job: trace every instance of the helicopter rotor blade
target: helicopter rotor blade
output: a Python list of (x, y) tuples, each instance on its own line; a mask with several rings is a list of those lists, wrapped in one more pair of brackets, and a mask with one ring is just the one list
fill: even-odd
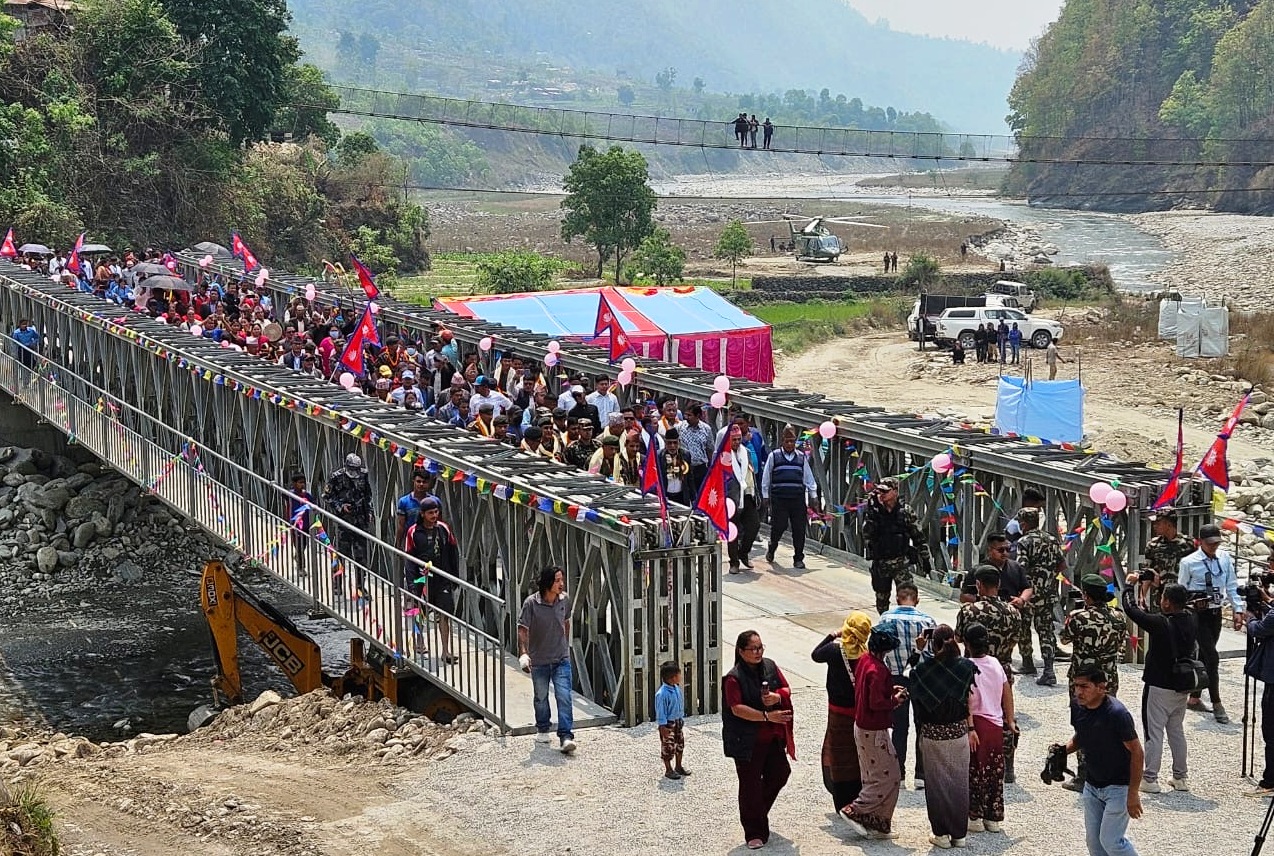
[(840, 218), (824, 218), (824, 222), (827, 222), (842, 225), (848, 225), (881, 229), (888, 229), (888, 226)]

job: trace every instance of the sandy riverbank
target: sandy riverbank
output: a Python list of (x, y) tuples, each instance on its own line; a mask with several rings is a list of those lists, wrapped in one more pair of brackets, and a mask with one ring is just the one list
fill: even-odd
[(1132, 215), (1129, 219), (1142, 229), (1161, 238), (1176, 254), (1176, 259), (1150, 278), (1166, 287), (1177, 288), (1186, 293), (1205, 295), (1211, 301), (1226, 299), (1239, 308), (1251, 311), (1268, 311), (1274, 298), (1274, 283), (1268, 276), (1274, 260), (1274, 217), (1214, 213), (1200, 210), (1182, 210)]

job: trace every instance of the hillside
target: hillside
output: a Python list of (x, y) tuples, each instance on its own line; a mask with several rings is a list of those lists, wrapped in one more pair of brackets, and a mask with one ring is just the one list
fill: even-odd
[[(1205, 206), (1246, 213), (1274, 213), (1273, 170), (1258, 163), (1270, 159), (1269, 137), (1274, 130), (1274, 76), (1269, 73), (1269, 57), (1274, 54), (1274, 0), (1068, 0), (1059, 19), (1028, 54), (1011, 95), (1011, 125), (1021, 137), (1024, 158), (1109, 161), (1111, 165), (1023, 164), (1012, 169), (1009, 188), (1046, 204), (1128, 211)], [(1256, 161), (1253, 166), (1192, 166), (1195, 162), (1237, 163)], [(1129, 160), (1156, 161), (1158, 166), (1119, 165)]]
[(655, 84), (656, 75), (672, 67), (678, 73), (673, 84), (659, 92), (663, 115), (692, 115), (707, 93), (777, 93), (778, 99), (790, 89), (826, 90), (900, 113), (931, 113), (955, 130), (990, 132), (1002, 129), (1006, 96), (1020, 58), (1017, 54), (971, 43), (901, 34), (872, 24), (840, 0), (811, 0), (799, 5), (763, 0), (740, 4), (723, 0), (647, 0), (639, 4), (616, 0), (455, 0), (445, 3), (372, 0), (353, 5), (335, 0), (291, 0), (295, 29), (309, 58), (329, 71), (335, 81), (506, 100), (508, 81), (551, 76), (551, 96), (595, 109), (605, 104), (617, 110), (616, 83), (635, 89), (637, 113)]

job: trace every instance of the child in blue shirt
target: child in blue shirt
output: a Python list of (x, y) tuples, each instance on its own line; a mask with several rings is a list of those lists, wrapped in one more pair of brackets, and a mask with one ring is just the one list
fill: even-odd
[(655, 710), (661, 744), (661, 756), (665, 769), (664, 777), (676, 781), (691, 774), (683, 767), (684, 737), (684, 698), (681, 686), (682, 675), (680, 667), (674, 662), (663, 663), (660, 670), (662, 684), (655, 696)]

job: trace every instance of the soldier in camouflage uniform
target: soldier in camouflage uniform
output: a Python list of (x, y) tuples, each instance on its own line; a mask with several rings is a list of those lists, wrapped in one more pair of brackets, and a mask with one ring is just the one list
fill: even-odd
[[(1054, 628), (1054, 613), (1058, 598), (1057, 574), (1065, 567), (1064, 553), (1056, 537), (1039, 528), (1040, 511), (1033, 508), (1024, 508), (1018, 512), (1017, 519), (1023, 534), (1017, 543), (1018, 561), (1026, 572), (1032, 591), (1029, 613), (1040, 642), (1040, 652), (1043, 659), (1043, 671), (1036, 683), (1041, 686), (1055, 686), (1057, 682), (1054, 670), (1056, 643)], [(1020, 642), (1024, 662), (1030, 658), (1029, 648), (1031, 627), (1024, 620)]]
[(1153, 536), (1146, 547), (1144, 567), (1155, 572), (1155, 580), (1141, 583), (1140, 600), (1146, 603), (1146, 611), (1156, 614), (1160, 612), (1160, 601), (1165, 584), (1177, 581), (1180, 561), (1196, 550), (1193, 540), (1182, 534), (1177, 529), (1175, 513), (1170, 510), (1162, 510), (1150, 516)]
[[(1082, 577), (1081, 584), (1084, 600), (1084, 606), (1071, 612), (1067, 617), (1061, 633), (1061, 640), (1072, 644), (1072, 659), (1068, 675), (1069, 681), (1073, 683), (1076, 671), (1082, 667), (1098, 665), (1108, 677), (1108, 693), (1114, 696), (1118, 689), (1118, 665), (1122, 661), (1127, 634), (1127, 624), (1122, 612), (1109, 605), (1110, 596), (1105, 578), (1095, 574)], [(1085, 781), (1086, 764), (1081, 752), (1078, 756), (1076, 777), (1062, 785), (1066, 789), (1081, 792)]]
[(895, 585), (914, 584), (911, 567), (918, 564), (925, 577), (931, 573), (931, 560), (926, 536), (919, 526), (917, 516), (899, 497), (897, 479), (887, 478), (877, 483), (872, 494), (868, 499), (863, 524), (863, 535), (866, 547), (866, 555), (871, 561), (871, 579), (878, 613), (884, 613), (891, 606), (892, 590)]
[[(1021, 617), (1018, 610), (999, 596), (1001, 571), (993, 565), (985, 564), (977, 567), (972, 575), (978, 592), (976, 601), (963, 604), (958, 612), (955, 630), (957, 638), (963, 642), (965, 628), (972, 624), (979, 624), (986, 628), (989, 642), (988, 653), (1000, 662), (1010, 683), (1013, 681), (1012, 654), (1021, 625)], [(1005, 782), (1011, 783), (1015, 781), (1014, 763), (1018, 734), (1016, 730), (1006, 730), (1004, 734)]]

